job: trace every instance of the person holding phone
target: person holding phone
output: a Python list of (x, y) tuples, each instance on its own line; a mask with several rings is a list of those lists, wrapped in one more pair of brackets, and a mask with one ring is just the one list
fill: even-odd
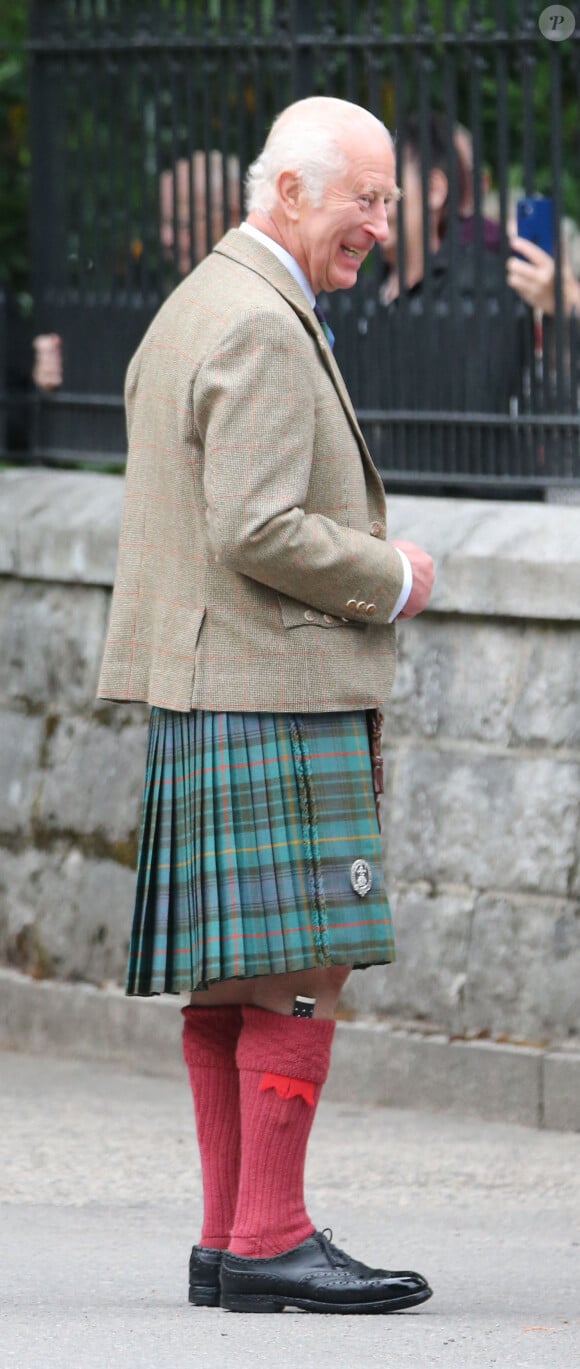
[[(390, 219), (388, 238), (380, 247), (385, 269), (378, 296), (384, 309), (381, 381), (382, 396), (393, 410), (508, 413), (513, 396), (518, 394), (521, 374), (516, 299), (509, 296), (502, 309), (504, 290), (504, 262), (484, 224), (477, 225), (458, 218), (449, 192), (453, 178), (461, 186), (455, 134), (444, 111), (432, 111), (422, 138), (420, 116), (410, 114), (400, 135), (402, 214), (395, 203)], [(463, 192), (460, 204), (469, 207), (469, 197)], [(427, 346), (430, 362), (424, 364)]]

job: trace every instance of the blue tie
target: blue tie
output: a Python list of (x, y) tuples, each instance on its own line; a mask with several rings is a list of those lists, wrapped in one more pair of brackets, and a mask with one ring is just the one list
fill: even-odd
[(333, 349), (335, 341), (335, 337), (323, 311), (319, 305), (315, 302), (314, 309), (314, 313), (319, 321), (331, 349)]

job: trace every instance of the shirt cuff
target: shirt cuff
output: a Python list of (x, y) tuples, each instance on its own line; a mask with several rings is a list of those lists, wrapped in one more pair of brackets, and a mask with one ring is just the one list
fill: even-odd
[(397, 547), (395, 549), (398, 553), (402, 561), (404, 574), (403, 584), (400, 593), (388, 622), (392, 624), (404, 608), (407, 602), (411, 592), (413, 583), (413, 577), (411, 564), (407, 556)]

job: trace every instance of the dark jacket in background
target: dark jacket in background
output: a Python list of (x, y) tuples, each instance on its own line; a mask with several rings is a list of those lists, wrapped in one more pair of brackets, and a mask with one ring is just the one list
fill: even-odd
[(521, 303), (506, 284), (504, 259), (496, 250), (479, 249), (474, 242), (462, 242), (458, 234), (452, 255), (447, 239), (429, 262), (429, 275), (383, 308), (382, 400), (388, 408), (506, 414), (518, 403), (525, 385), (526, 361), (522, 322), (529, 319), (529, 310), (522, 311)]

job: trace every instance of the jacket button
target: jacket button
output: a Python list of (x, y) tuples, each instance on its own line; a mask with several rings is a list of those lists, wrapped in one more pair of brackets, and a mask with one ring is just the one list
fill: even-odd
[(367, 605), (366, 601), (365, 601), (360, 600), (356, 605), (357, 610), (360, 611), (364, 611), (367, 609)]
[(366, 611), (367, 615), (372, 616), (376, 613), (376, 606), (373, 602), (366, 605)]
[(357, 603), (356, 599), (352, 598), (347, 601), (346, 607), (350, 609), (356, 609), (357, 607)]
[(314, 610), (308, 609), (304, 613), (304, 618), (307, 622), (312, 623), (316, 622), (317, 615)]
[(323, 616), (323, 620), (326, 624), (331, 625), (336, 624), (339, 620), (335, 616), (325, 613)]
[(371, 525), (370, 532), (373, 537), (380, 537), (384, 534), (386, 530), (383, 524), (375, 520)]

